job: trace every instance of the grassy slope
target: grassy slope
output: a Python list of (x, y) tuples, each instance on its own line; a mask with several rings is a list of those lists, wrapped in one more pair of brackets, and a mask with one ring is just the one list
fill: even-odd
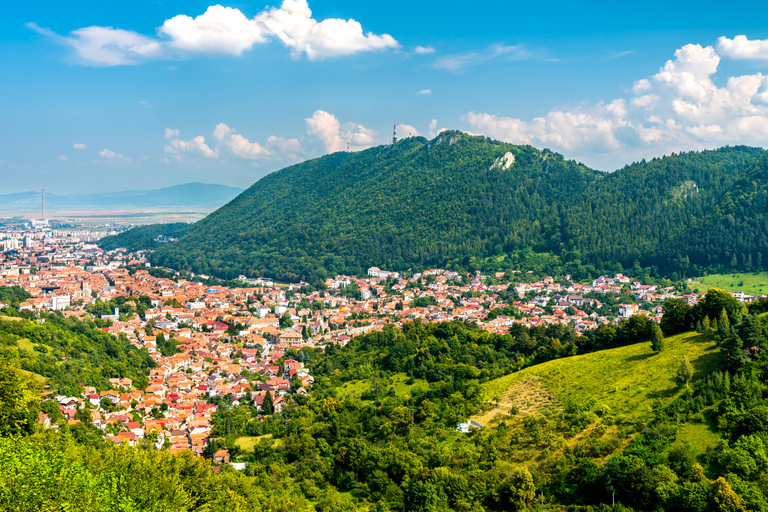
[[(702, 292), (716, 287), (731, 292), (738, 291), (742, 291), (750, 295), (759, 296), (768, 294), (768, 272), (760, 273), (744, 273), (722, 274), (715, 274), (694, 278), (692, 283), (688, 285), (691, 288), (697, 288)], [(742, 286), (738, 285), (743, 282)]]
[[(399, 373), (394, 375), (386, 381), (385, 390), (393, 389), (397, 395), (403, 397), (408, 395), (413, 387), (422, 384), (426, 385), (426, 381), (420, 379), (416, 379), (413, 384), (407, 384), (408, 376), (404, 373)], [(371, 387), (372, 382), (368, 379), (356, 380), (347, 382), (338, 388), (338, 394), (340, 398), (345, 397), (349, 397), (360, 398), (362, 394), (368, 391)]]
[[(33, 350), (36, 345), (37, 344), (33, 343), (26, 338), (22, 338), (17, 341), (17, 345), (19, 350), (25, 350), (33, 354)], [(21, 370), (21, 372), (30, 378), (36, 381), (40, 384), (44, 384), (48, 380), (47, 377), (40, 375), (36, 373), (25, 370)], [(24, 319), (16, 317), (11, 317), (0, 315), (0, 320), (11, 321), (19, 321)]]
[(647, 342), (568, 358), (550, 361), (489, 382), (486, 387), (488, 397), (499, 397), (499, 406), (475, 417), (478, 421), (487, 422), (499, 413), (506, 414), (513, 405), (525, 412), (541, 412), (549, 408), (559, 408), (566, 402), (582, 403), (591, 398), (609, 407), (616, 417), (625, 421), (638, 421), (650, 413), (653, 400), (660, 399), (667, 403), (682, 391), (674, 382), (674, 377), (683, 357), (687, 355), (695, 370), (694, 380), (704, 376), (718, 364), (720, 355), (713, 341), (694, 332), (667, 338), (667, 348), (659, 354), (654, 353)]
[[(273, 438), (273, 434), (268, 434), (260, 436), (246, 436), (238, 438), (235, 443), (239, 448), (247, 452), (252, 451), (257, 443), (263, 439), (268, 440)], [(275, 448), (281, 444), (281, 440), (276, 440), (272, 443)]]

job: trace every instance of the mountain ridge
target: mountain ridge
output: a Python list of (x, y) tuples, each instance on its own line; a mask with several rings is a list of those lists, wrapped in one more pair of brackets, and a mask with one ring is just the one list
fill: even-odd
[[(749, 203), (739, 203), (737, 215), (729, 222), (719, 206), (723, 199), (750, 185), (749, 175), (763, 176), (768, 164), (764, 149), (741, 146), (687, 153), (633, 163), (611, 173), (597, 171), (546, 149), (519, 146), (456, 132), (444, 132), (431, 141), (419, 136), (355, 153), (339, 152), (290, 166), (265, 176), (225, 206), (188, 228), (176, 243), (158, 248), (153, 257), (161, 265), (231, 278), (239, 274), (317, 281), (336, 273), (362, 274), (369, 265), (399, 270), (437, 266), (475, 269), (484, 259), (507, 254), (510, 270), (527, 250), (552, 254), (563, 273), (584, 275), (638, 263), (643, 267), (658, 267), (655, 272), (679, 277), (696, 268), (730, 264), (735, 256), (738, 266), (746, 265), (749, 253), (754, 264), (768, 253), (768, 220), (762, 207), (767, 191), (757, 186)], [(121, 235), (103, 240), (104, 248), (120, 247)], [(703, 232), (709, 239), (704, 245), (695, 238)]]
[[(238, 195), (243, 189), (223, 185), (192, 182), (158, 189), (142, 190), (129, 190), (110, 192), (83, 194), (58, 195), (50, 193), (46, 193), (46, 208), (50, 210), (78, 207), (101, 207), (106, 206), (113, 207), (117, 206), (128, 207), (177, 207), (194, 206), (219, 207)], [(0, 209), (36, 210), (41, 208), (41, 193), (33, 191), (0, 195)]]

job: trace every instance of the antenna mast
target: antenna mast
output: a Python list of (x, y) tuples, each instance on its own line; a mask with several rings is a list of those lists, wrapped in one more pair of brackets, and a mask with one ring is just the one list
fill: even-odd
[(350, 152), (350, 140), (348, 136), (347, 141), (347, 152)]
[(392, 142), (393, 145), (396, 144), (397, 140), (396, 128), (396, 124), (394, 124), (394, 126)]

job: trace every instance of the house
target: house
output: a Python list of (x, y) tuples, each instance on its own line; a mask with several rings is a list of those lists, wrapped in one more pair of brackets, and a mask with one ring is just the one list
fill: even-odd
[(622, 318), (628, 318), (635, 314), (637, 314), (639, 310), (639, 306), (636, 304), (622, 304), (619, 308), (619, 316)]
[(213, 455), (213, 460), (216, 462), (229, 463), (230, 459), (230, 456), (228, 450), (221, 449), (223, 450), (221, 450), (216, 451)]
[(468, 421), (470, 422), (458, 424), (456, 428), (457, 431), (463, 433), (468, 433), (473, 430), (477, 430), (483, 428), (481, 424), (473, 420)]

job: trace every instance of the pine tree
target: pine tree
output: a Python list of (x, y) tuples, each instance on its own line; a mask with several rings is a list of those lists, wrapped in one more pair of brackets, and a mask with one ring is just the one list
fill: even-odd
[(743, 341), (729, 325), (728, 330), (728, 334), (721, 338), (720, 345), (720, 350), (731, 369), (736, 371), (740, 370), (746, 359), (742, 349), (743, 349)]
[(699, 333), (704, 333), (703, 328), (701, 320), (700, 320), (696, 322), (695, 330)]
[(653, 351), (658, 352), (663, 350), (665, 345), (663, 332), (658, 324), (654, 323), (652, 328), (651, 337), (651, 347)]
[(726, 311), (724, 307), (721, 312), (717, 321), (718, 328), (717, 335), (720, 340), (721, 340), (730, 335), (731, 329), (730, 323)]
[(701, 328), (701, 332), (706, 335), (712, 334), (711, 333), (711, 325), (710, 320), (708, 316), (705, 316), (703, 320), (702, 321)]
[(693, 375), (693, 369), (689, 361), (687, 355), (681, 363), (681, 364), (677, 371), (676, 380), (679, 385), (685, 384), (686, 388), (689, 388), (689, 383)]
[(264, 397), (264, 399), (261, 408), (262, 412), (266, 415), (272, 415), (274, 412), (274, 405), (271, 393), (268, 390)]

